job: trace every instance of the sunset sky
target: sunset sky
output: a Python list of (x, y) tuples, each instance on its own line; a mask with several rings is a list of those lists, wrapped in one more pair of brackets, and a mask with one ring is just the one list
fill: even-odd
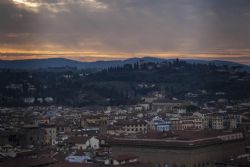
[(88, 61), (118, 59), (124, 59), (132, 57), (139, 57), (152, 56), (166, 58), (177, 58), (220, 59), (234, 61), (247, 64), (250, 64), (250, 0), (0, 0), (0, 59), (8, 60), (41, 58), (60, 57)]

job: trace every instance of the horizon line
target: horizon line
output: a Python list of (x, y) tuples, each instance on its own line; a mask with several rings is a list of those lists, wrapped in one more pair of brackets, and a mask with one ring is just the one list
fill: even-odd
[(101, 60), (87, 61), (77, 59), (73, 58), (65, 57), (52, 57), (44, 58), (46, 57), (37, 58), (17, 59), (9, 60), (1, 59), (0, 57), (0, 61), (6, 61), (10, 62), (19, 61), (23, 61), (40, 60), (58, 59), (62, 59), (75, 61), (84, 63), (85, 62), (91, 63), (100, 62), (118, 61), (125, 61), (131, 59), (142, 59), (149, 58), (167, 60), (173, 60), (177, 59), (182, 60), (189, 60), (206, 61), (210, 62), (213, 61), (222, 61), (236, 63), (243, 65), (245, 65), (250, 66), (250, 64), (241, 63), (236, 61), (224, 59), (222, 57), (220, 58), (210, 59), (212, 58), (193, 58), (187, 57), (189, 58), (178, 57), (166, 58), (162, 57), (150, 56), (145, 56), (143, 57), (137, 57), (121, 58), (117, 58), (113, 59), (113, 58)]

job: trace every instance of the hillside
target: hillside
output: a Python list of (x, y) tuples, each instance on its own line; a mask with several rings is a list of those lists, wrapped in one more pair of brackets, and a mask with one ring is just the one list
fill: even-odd
[[(122, 66), (126, 64), (133, 64), (137, 62), (163, 62), (165, 61), (172, 62), (176, 59), (165, 59), (150, 57), (145, 57), (143, 58), (132, 58), (124, 60), (99, 61), (93, 62), (84, 62), (67, 59), (61, 58), (40, 59), (22, 60), (12, 60), (14, 61), (2, 60), (0, 62), (0, 68), (9, 69), (23, 69), (27, 70), (40, 69), (57, 68), (68, 67), (75, 67), (79, 69), (102, 69), (111, 67)], [(229, 66), (241, 66), (243, 71), (244, 70), (250, 72), (250, 68), (249, 66), (233, 62), (219, 60), (215, 60), (209, 61), (207, 60), (189, 59), (184, 60), (189, 63), (209, 64), (210, 63), (220, 66), (226, 65)]]
[[(168, 97), (175, 97), (179, 99), (186, 99), (189, 92), (199, 95), (192, 100), (197, 101), (216, 101), (221, 98), (225, 98), (229, 100), (240, 100), (250, 98), (250, 74), (242, 71), (234, 66), (217, 66), (212, 63), (188, 63), (188, 61), (173, 60), (160, 63), (148, 62), (138, 62), (138, 60), (130, 60), (137, 62), (133, 64), (125, 64), (124, 66), (112, 67), (96, 72), (89, 73), (85, 70), (80, 70), (52, 71), (32, 71), (4, 70), (0, 71), (0, 91), (1, 105), (14, 106), (31, 105), (24, 100), (28, 98), (34, 99), (32, 105), (49, 105), (53, 104), (58, 105), (78, 106), (93, 105), (115, 105), (134, 104), (141, 101), (141, 97), (150, 96), (155, 92), (163, 92)], [(39, 102), (37, 99), (45, 98), (50, 97), (54, 99), (51, 103)], [(217, 97), (216, 92), (223, 92), (223, 95)], [(199, 93), (205, 89), (205, 94)]]

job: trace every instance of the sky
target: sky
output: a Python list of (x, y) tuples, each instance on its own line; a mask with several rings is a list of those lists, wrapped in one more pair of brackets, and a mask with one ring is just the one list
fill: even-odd
[(142, 57), (151, 56), (165, 58), (220, 59), (238, 62), (250, 65), (250, 0), (0, 0), (0, 59), (6, 60), (27, 59), (59, 57), (67, 58), (84, 61), (88, 61), (122, 59), (133, 57)]

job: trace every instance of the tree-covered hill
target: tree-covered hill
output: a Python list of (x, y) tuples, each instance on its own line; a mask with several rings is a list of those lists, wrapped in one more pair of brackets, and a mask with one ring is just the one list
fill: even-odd
[[(122, 66), (107, 68), (101, 71), (91, 73), (85, 70), (48, 71), (37, 71), (2, 70), (0, 73), (0, 91), (1, 105), (52, 105), (50, 104), (77, 106), (94, 105), (109, 105), (132, 104), (140, 101), (143, 96), (148, 96), (154, 92), (164, 92), (169, 97), (175, 97), (179, 99), (185, 99), (188, 92), (196, 93), (202, 90), (206, 90), (207, 94), (195, 100), (212, 100), (218, 98), (215, 92), (225, 92), (223, 98), (240, 100), (250, 97), (250, 77), (249, 73), (243, 71), (240, 66), (218, 66), (213, 63), (206, 64), (202, 63), (190, 63), (178, 60), (162, 62), (144, 62), (140, 61), (130, 64), (126, 64)], [(54, 101), (48, 102), (41, 102), (37, 100), (43, 98), (52, 97)], [(24, 101), (25, 98), (34, 98), (34, 102), (30, 104)]]

